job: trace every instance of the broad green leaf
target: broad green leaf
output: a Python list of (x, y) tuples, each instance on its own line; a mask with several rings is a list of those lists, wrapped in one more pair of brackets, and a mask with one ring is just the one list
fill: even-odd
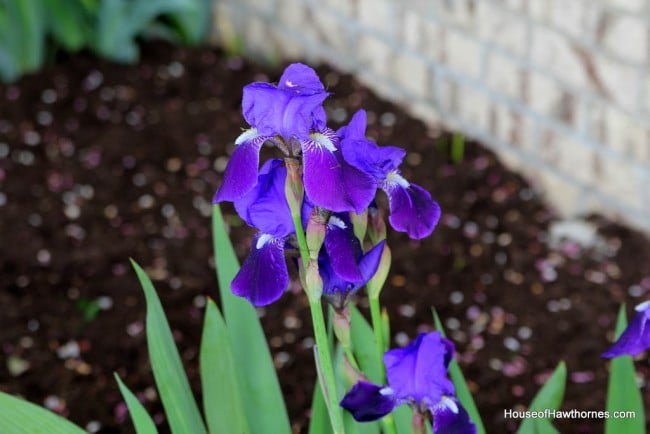
[(320, 386), (318, 379), (316, 379), (312, 401), (310, 422), (309, 427), (309, 434), (331, 434), (332, 432), (331, 424), (329, 418), (327, 408)]
[(114, 372), (114, 376), (118, 384), (121, 393), (129, 410), (130, 416), (135, 428), (137, 434), (157, 434), (157, 430), (153, 421), (141, 403), (122, 381), (118, 375)]
[(353, 351), (362, 371), (363, 371), (370, 381), (379, 384), (383, 384), (386, 380), (382, 376), (382, 366), (383, 360), (379, 359), (376, 344), (375, 336), (371, 326), (368, 322), (354, 305), (350, 304), (349, 308), (351, 320), (351, 338)]
[[(542, 412), (546, 410), (558, 410), (562, 404), (566, 382), (567, 372), (566, 366), (564, 362), (560, 362), (549, 379), (545, 383), (535, 396), (528, 409), (529, 411)], [(547, 418), (527, 418), (522, 423), (516, 434), (550, 434), (557, 433), (557, 430), (552, 426), (551, 421)]]
[(5, 434), (87, 434), (84, 430), (50, 411), (31, 403), (4, 393), (0, 392), (0, 433)]
[(21, 67), (23, 71), (28, 72), (34, 71), (40, 67), (44, 59), (45, 51), (44, 45), (45, 41), (45, 30), (44, 15), (41, 0), (24, 0), (16, 2), (9, 2), (9, 4), (14, 3), (17, 22), (19, 27), (21, 41), (21, 50), (19, 53), (21, 61)]
[(211, 25), (213, 0), (193, 0), (192, 7), (185, 10), (169, 14), (169, 18), (176, 26), (182, 43), (192, 45), (197, 45), (203, 42), (207, 37)]
[(63, 46), (67, 50), (72, 51), (76, 51), (82, 48), (86, 41), (87, 32), (86, 25), (86, 19), (83, 6), (78, 0), (43, 0), (43, 4), (48, 17), (47, 22), (49, 29), (55, 40)]
[(291, 429), (279, 383), (264, 334), (255, 310), (248, 301), (231, 293), (230, 284), (239, 269), (239, 265), (233, 248), (226, 231), (219, 205), (214, 205), (212, 223), (215, 261), (223, 311), (233, 346), (234, 357), (238, 372), (239, 385), (246, 400), (246, 416), (252, 433), (272, 433), (276, 434), (291, 433)]
[(177, 349), (175, 345), (172, 333), (163, 310), (162, 306), (151, 281), (144, 271), (135, 261), (131, 261), (145, 294), (147, 307), (146, 324), (147, 341), (152, 369), (156, 383), (171, 430), (175, 434), (205, 434), (206, 430), (190, 387)]
[(205, 319), (200, 354), (200, 364), (205, 417), (210, 433), (250, 433), (244, 412), (242, 398), (239, 387), (233, 354), (232, 346), (226, 325), (214, 301), (209, 299), (206, 306)]
[[(645, 414), (641, 392), (637, 384), (634, 364), (631, 356), (621, 356), (614, 358), (611, 362), (607, 394), (607, 410), (611, 416), (605, 420), (605, 434), (612, 434), (624, 433), (629, 434), (638, 434), (645, 433)], [(616, 339), (621, 335), (627, 326), (627, 321), (625, 311), (625, 305), (621, 305), (619, 312), (615, 331)], [(631, 411), (635, 413), (635, 418), (613, 418), (613, 413), (618, 411)]]
[[(460, 367), (456, 360), (454, 358), (450, 364), (448, 370), (451, 379), (455, 387), (457, 396), (459, 400), (468, 413), (471, 419), (475, 424), (477, 428), (477, 434), (485, 434), (486, 432), (479, 412)], [(435, 327), (441, 334), (444, 338), (446, 335), (444, 329), (436, 310), (432, 309)]]

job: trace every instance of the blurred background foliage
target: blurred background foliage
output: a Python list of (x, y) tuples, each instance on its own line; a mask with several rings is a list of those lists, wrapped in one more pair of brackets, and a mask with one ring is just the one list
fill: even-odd
[(46, 61), (54, 58), (58, 50), (69, 52), (88, 50), (102, 57), (116, 62), (133, 63), (139, 59), (138, 39), (161, 38), (176, 43), (196, 46), (205, 40), (211, 21), (212, 2), (208, 0), (0, 0), (0, 80), (10, 82), (25, 74), (39, 69)]

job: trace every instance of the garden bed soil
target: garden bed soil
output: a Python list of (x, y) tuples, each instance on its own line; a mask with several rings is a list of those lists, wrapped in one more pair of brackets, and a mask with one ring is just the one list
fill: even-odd
[[(217, 297), (210, 233), (211, 198), (219, 184), (234, 140), (246, 126), (240, 108), (242, 87), (252, 81), (276, 81), (282, 69), (262, 67), (214, 50), (191, 50), (157, 44), (144, 46), (142, 62), (134, 67), (110, 64), (85, 54), (69, 57), (12, 85), (0, 86), (0, 338), (0, 389), (51, 408), (94, 433), (133, 433), (113, 375), (116, 371), (167, 431), (150, 369), (143, 327), (145, 300), (127, 259), (137, 259), (153, 278), (174, 331), (192, 385), (199, 398), (198, 349), (205, 297)], [(560, 360), (566, 362), (569, 374), (563, 409), (603, 410), (609, 364), (598, 355), (609, 346), (618, 306), (625, 301), (630, 315), (633, 305), (646, 299), (650, 286), (650, 242), (639, 233), (597, 217), (589, 220), (598, 227), (599, 242), (587, 249), (574, 242), (549, 247), (549, 226), (559, 218), (522, 177), (509, 171), (482, 144), (467, 142), (463, 161), (455, 165), (449, 157), (449, 134), (409, 117), (398, 107), (377, 97), (350, 76), (322, 66), (317, 70), (332, 94), (326, 104), (333, 127), (347, 121), (359, 107), (369, 111), (369, 135), (382, 144), (396, 144), (409, 150), (402, 168), (405, 177), (430, 191), (444, 211), (435, 233), (423, 241), (411, 241), (403, 234), (389, 234), (394, 263), (381, 299), (391, 315), (392, 346), (402, 345), (420, 331), (432, 330), (431, 307), (435, 305), (458, 349), (457, 356), (490, 433), (514, 432), (519, 421), (504, 419), (504, 409), (523, 409)], [(295, 287), (278, 302), (260, 311), (296, 432), (306, 432), (314, 375), (308, 311), (305, 298)], [(246, 256), (252, 234), (228, 206), (224, 208), (239, 258)], [(556, 420), (562, 433), (598, 433), (603, 431), (603, 419)], [(636, 362), (642, 392), (648, 402), (649, 366), (643, 357)]]

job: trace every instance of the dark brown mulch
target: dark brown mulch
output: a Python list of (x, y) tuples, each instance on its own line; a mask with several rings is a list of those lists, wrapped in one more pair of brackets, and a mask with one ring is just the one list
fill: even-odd
[[(280, 69), (265, 69), (213, 50), (197, 51), (150, 44), (138, 66), (116, 66), (79, 54), (11, 86), (0, 86), (0, 288), (2, 361), (0, 389), (56, 410), (92, 432), (122, 433), (133, 432), (112, 374), (116, 371), (165, 426), (149, 366), (143, 330), (144, 300), (127, 258), (134, 258), (147, 268), (157, 285), (198, 397), (197, 354), (205, 296), (217, 297), (209, 228), (210, 200), (219, 183), (234, 139), (245, 125), (239, 108), (242, 86), (254, 80), (277, 80)], [(431, 327), (430, 306), (436, 306), (459, 350), (458, 356), (490, 433), (513, 432), (519, 422), (503, 418), (504, 409), (523, 409), (559, 361), (567, 361), (569, 376), (564, 409), (597, 410), (605, 407), (607, 365), (598, 355), (607, 347), (619, 303), (628, 302), (628, 308), (645, 299), (650, 288), (650, 242), (634, 231), (594, 218), (602, 238), (598, 247), (582, 251), (574, 242), (555, 249), (548, 247), (549, 225), (556, 217), (523, 179), (504, 168), (494, 155), (477, 143), (469, 143), (462, 164), (450, 163), (447, 135), (410, 118), (397, 107), (378, 98), (349, 76), (323, 66), (319, 71), (333, 95), (326, 104), (334, 122), (347, 121), (357, 108), (369, 110), (369, 134), (381, 143), (407, 147), (404, 177), (429, 189), (445, 211), (440, 225), (432, 237), (417, 243), (395, 232), (389, 237), (394, 259), (390, 280), (382, 296), (390, 314), (394, 346)], [(305, 431), (314, 377), (308, 312), (302, 295), (286, 294), (280, 302), (263, 310), (263, 319), (296, 431)], [(603, 420), (558, 420), (557, 427), (564, 433), (602, 433)], [(239, 256), (245, 256), (251, 233), (226, 209)], [(637, 364), (647, 401), (648, 364), (641, 359)]]

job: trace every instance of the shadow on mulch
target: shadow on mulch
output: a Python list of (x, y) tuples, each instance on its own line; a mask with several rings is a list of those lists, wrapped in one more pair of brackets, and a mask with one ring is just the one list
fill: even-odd
[[(260, 68), (213, 50), (198, 51), (151, 44), (145, 48), (140, 66), (118, 66), (81, 55), (68, 58), (47, 70), (0, 89), (0, 235), (0, 286), (2, 362), (0, 389), (52, 408), (92, 432), (125, 433), (133, 431), (112, 375), (117, 372), (167, 430), (150, 371), (143, 329), (144, 299), (127, 259), (131, 257), (146, 267), (155, 282), (165, 306), (195, 391), (199, 394), (198, 347), (205, 296), (216, 297), (209, 224), (211, 197), (219, 184), (234, 139), (246, 125), (240, 113), (241, 88), (249, 82), (278, 80), (280, 70)], [(594, 217), (601, 238), (597, 248), (584, 249), (572, 242), (549, 248), (549, 225), (557, 218), (525, 181), (502, 166), (492, 153), (476, 143), (468, 143), (463, 163), (450, 164), (444, 134), (409, 117), (397, 107), (378, 98), (349, 76), (323, 66), (318, 72), (333, 94), (326, 103), (334, 127), (348, 120), (357, 109), (366, 108), (370, 119), (369, 135), (381, 143), (407, 147), (403, 176), (431, 191), (445, 213), (434, 235), (418, 243), (394, 232), (389, 236), (394, 262), (382, 299), (390, 314), (394, 347), (432, 327), (430, 306), (436, 306), (456, 346), (460, 362), (490, 433), (514, 432), (519, 421), (504, 420), (503, 409), (523, 409), (559, 361), (566, 361), (570, 375), (563, 409), (604, 410), (608, 364), (598, 356), (609, 345), (616, 312), (621, 301), (631, 306), (645, 299), (650, 288), (650, 242), (635, 232)], [(295, 429), (305, 433), (314, 376), (308, 311), (303, 295), (286, 294), (281, 301), (261, 311)], [(602, 433), (603, 420), (558, 420), (555, 425), (564, 433)], [(238, 255), (243, 258), (249, 248), (251, 232), (226, 208)], [(648, 363), (636, 363), (647, 400)]]

